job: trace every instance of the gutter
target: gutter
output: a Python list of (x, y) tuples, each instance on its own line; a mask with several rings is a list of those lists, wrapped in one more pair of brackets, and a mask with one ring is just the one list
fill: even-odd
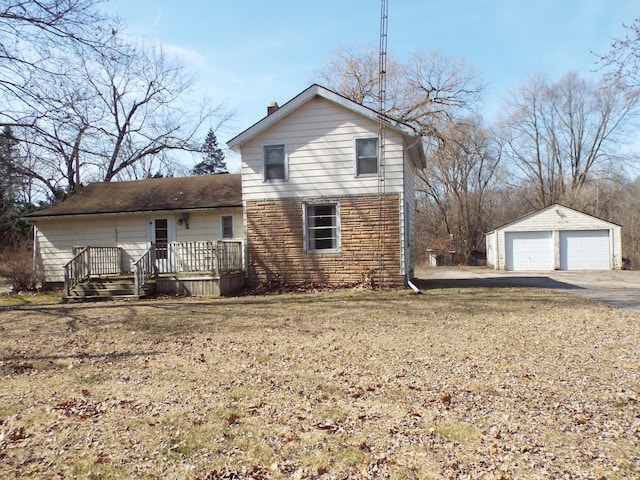
[(109, 216), (138, 215), (164, 215), (177, 214), (184, 211), (195, 212), (207, 212), (219, 210), (234, 209), (243, 208), (242, 204), (238, 205), (230, 205), (210, 207), (189, 207), (166, 210), (139, 210), (131, 211), (80, 213), (61, 213), (45, 215), (33, 215), (38, 212), (28, 214), (22, 217), (25, 222), (29, 224), (35, 224), (37, 220), (53, 220), (63, 218), (67, 219), (84, 218), (104, 217)]

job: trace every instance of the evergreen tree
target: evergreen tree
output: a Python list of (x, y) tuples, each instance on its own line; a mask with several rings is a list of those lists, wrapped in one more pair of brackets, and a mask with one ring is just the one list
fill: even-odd
[(228, 173), (224, 152), (219, 148), (217, 139), (214, 132), (211, 128), (207, 134), (201, 149), (204, 158), (202, 162), (198, 163), (190, 172), (194, 175), (203, 175), (223, 173)]
[(0, 133), (0, 249), (14, 247), (27, 239), (30, 228), (21, 218), (23, 214), (27, 212), (29, 206), (20, 201), (18, 194), (21, 178), (16, 172), (15, 165), (18, 160), (16, 148), (18, 143), (10, 127), (6, 126)]
[(13, 170), (16, 154), (15, 149), (18, 142), (15, 138), (10, 127), (6, 126), (0, 134), (0, 215), (4, 215), (10, 210), (12, 210), (15, 203), (15, 190)]

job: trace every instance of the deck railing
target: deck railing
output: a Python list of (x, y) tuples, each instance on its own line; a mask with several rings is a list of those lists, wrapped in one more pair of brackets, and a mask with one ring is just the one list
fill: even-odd
[(133, 265), (135, 291), (137, 295), (142, 295), (141, 290), (148, 281), (154, 276), (155, 270), (155, 249), (152, 245)]
[(172, 242), (166, 245), (156, 245), (157, 264), (159, 269), (159, 273), (178, 273), (193, 272), (195, 273), (208, 272), (216, 273), (216, 243), (212, 241), (195, 241), (191, 242)]
[[(206, 273), (217, 276), (244, 271), (243, 245), (241, 241), (224, 240), (218, 241), (173, 242), (166, 244), (154, 244), (139, 258), (133, 264), (136, 291), (139, 296), (143, 287), (151, 278), (159, 274), (200, 273)], [(122, 250), (118, 247), (78, 247), (77, 253), (70, 262), (65, 265), (65, 290), (68, 297), (72, 289), (84, 280), (93, 276), (122, 274)]]
[(180, 273), (210, 273), (215, 276), (243, 270), (243, 254), (242, 241), (194, 241), (192, 242), (172, 242), (168, 244), (155, 245), (157, 273), (161, 274)]
[(94, 276), (109, 275), (121, 273), (122, 268), (122, 250), (118, 247), (96, 247), (88, 246), (81, 248), (75, 256), (64, 266), (65, 286), (65, 292), (67, 296), (70, 295), (70, 291), (82, 281), (87, 278)]
[(243, 271), (244, 267), (243, 250), (242, 242), (236, 241), (223, 240), (217, 242), (218, 257), (217, 268), (219, 274), (234, 273), (232, 272)]

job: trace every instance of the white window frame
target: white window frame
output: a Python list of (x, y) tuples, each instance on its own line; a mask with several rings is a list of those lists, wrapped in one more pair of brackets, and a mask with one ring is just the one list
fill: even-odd
[[(235, 234), (234, 216), (232, 215), (221, 215), (220, 220), (220, 230), (221, 238), (224, 239), (233, 239)], [(225, 227), (224, 223), (226, 218), (230, 218), (231, 224), (231, 235), (229, 236), (225, 236)]]
[[(379, 167), (379, 152), (378, 137), (362, 137), (354, 139), (354, 171), (356, 177), (369, 177), (378, 175)], [(376, 172), (370, 172), (360, 173), (360, 164), (359, 147), (358, 149), (359, 142), (365, 141), (369, 141), (371, 140), (375, 140), (375, 152)], [(363, 157), (366, 158), (373, 158), (371, 157)]]
[[(332, 202), (304, 202), (302, 205), (303, 213), (303, 235), (304, 249), (305, 253), (319, 254), (332, 253), (341, 253), (341, 228), (340, 207), (339, 202), (334, 201)], [(329, 206), (335, 208), (335, 222), (331, 227), (324, 226), (316, 227), (310, 224), (313, 222), (309, 215), (310, 208), (320, 207)], [(312, 245), (315, 239), (311, 232), (315, 229), (328, 229), (326, 228), (335, 229), (335, 236), (330, 238), (335, 238), (335, 245), (331, 248), (316, 248), (315, 244)]]
[[(287, 181), (288, 177), (288, 164), (287, 143), (275, 143), (273, 144), (266, 144), (262, 146), (262, 156), (263, 178), (263, 182), (280, 182)], [(267, 150), (270, 148), (275, 148), (277, 147), (281, 147), (283, 151), (283, 158), (284, 174), (283, 178), (267, 178)]]

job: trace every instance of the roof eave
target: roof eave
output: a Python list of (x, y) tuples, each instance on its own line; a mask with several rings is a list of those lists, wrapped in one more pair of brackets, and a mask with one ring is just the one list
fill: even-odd
[(543, 208), (530, 212), (515, 219), (507, 223), (494, 228), (489, 232), (486, 233), (489, 234), (497, 230), (501, 230), (506, 228), (512, 225), (522, 221), (528, 218), (555, 207), (561, 207), (592, 218), (615, 227), (621, 227), (621, 225), (608, 221), (590, 214), (586, 213), (556, 202)]
[[(319, 85), (314, 84), (283, 105), (270, 115), (268, 115), (227, 142), (228, 147), (234, 151), (240, 154), (240, 146), (252, 138), (266, 130), (303, 105), (307, 103), (317, 96), (324, 98), (351, 111), (359, 114), (376, 122), (380, 120), (381, 116), (378, 112), (323, 87)], [(383, 116), (386, 126), (409, 138), (413, 139), (419, 134), (410, 126)]]
[(47, 220), (58, 219), (66, 217), (71, 218), (105, 216), (128, 215), (166, 214), (184, 211), (195, 212), (228, 209), (240, 209), (244, 206), (241, 203), (236, 205), (225, 205), (209, 207), (180, 207), (151, 210), (118, 211), (106, 212), (83, 212), (61, 213), (45, 215), (37, 215), (35, 211), (22, 217), (27, 223), (31, 223), (37, 220)]

